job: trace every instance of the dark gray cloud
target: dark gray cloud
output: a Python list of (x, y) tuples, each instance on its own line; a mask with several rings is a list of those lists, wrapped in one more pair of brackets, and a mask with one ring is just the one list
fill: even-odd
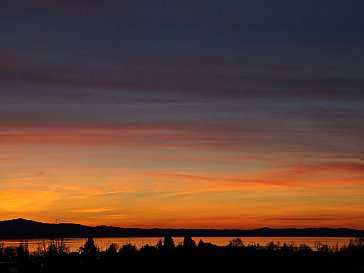
[[(313, 121), (318, 115), (325, 124), (340, 123), (346, 118), (349, 127), (353, 127), (349, 120), (361, 118), (360, 108), (363, 104), (364, 68), (363, 2), (354, 0), (349, 2), (337, 1), (251, 1), (210, 1), (176, 1), (68, 0), (55, 1), (35, 0), (1, 1), (0, 32), (2, 39), (0, 46), (0, 91), (1, 121), (17, 122), (47, 120), (51, 122), (68, 123), (71, 119), (80, 123), (116, 123), (134, 119), (140, 121), (158, 120), (177, 121), (220, 121), (246, 124), (244, 117), (249, 116), (250, 120), (258, 123), (269, 115), (281, 118), (297, 109), (297, 104), (307, 102), (293, 117)], [(253, 100), (257, 107), (241, 112), (249, 100)], [(282, 110), (274, 106), (282, 100), (287, 101)], [(333, 101), (339, 102), (333, 107)]]

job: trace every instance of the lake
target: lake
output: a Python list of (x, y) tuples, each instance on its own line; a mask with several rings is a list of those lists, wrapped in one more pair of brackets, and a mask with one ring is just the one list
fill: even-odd
[[(336, 244), (340, 247), (348, 244), (351, 238), (343, 237), (240, 237), (244, 243), (244, 245), (257, 244), (264, 246), (271, 241), (289, 244), (293, 244), (297, 246), (304, 244), (315, 250), (315, 242), (319, 241), (330, 246), (335, 246)], [(154, 246), (163, 238), (152, 237), (122, 238), (118, 237), (116, 238), (95, 238), (95, 243), (101, 250), (105, 250), (111, 243), (115, 243), (119, 246), (121, 246), (129, 243), (134, 245), (139, 248), (147, 244)], [(221, 246), (227, 245), (231, 240), (237, 237), (193, 237), (197, 244), (201, 240)], [(70, 251), (77, 251), (86, 242), (87, 238), (69, 238), (64, 240)], [(28, 239), (29, 251), (34, 251), (47, 240), (37, 239)], [(4, 246), (11, 246), (15, 247), (25, 240), (0, 240), (0, 244), (4, 244)], [(183, 237), (173, 237), (174, 241), (176, 245), (183, 242)]]

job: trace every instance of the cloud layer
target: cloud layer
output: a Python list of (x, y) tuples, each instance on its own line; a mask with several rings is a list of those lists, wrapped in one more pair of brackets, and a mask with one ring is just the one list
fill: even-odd
[(354, 0), (345, 4), (341, 1), (254, 1), (169, 1), (123, 0), (85, 1), (4, 0), (0, 7), (0, 143), (0, 218), (27, 217), (48, 221), (56, 218), (90, 224), (111, 224), (129, 226), (148, 226), (245, 228), (269, 225), (277, 227), (302, 226), (343, 226), (363, 228), (364, 168), (359, 159), (364, 137), (364, 74), (363, 2)]

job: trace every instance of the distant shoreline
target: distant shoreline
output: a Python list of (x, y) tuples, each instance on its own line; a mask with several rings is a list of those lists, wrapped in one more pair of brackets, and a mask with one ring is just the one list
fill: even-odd
[(0, 221), (0, 239), (36, 239), (59, 238), (85, 238), (89, 237), (102, 238), (130, 238), (163, 237), (167, 235), (174, 237), (183, 237), (187, 236), (192, 237), (261, 237), (346, 237), (351, 238), (360, 237), (364, 237), (364, 230), (351, 229), (347, 228), (310, 228), (298, 229), (294, 228), (280, 229), (262, 228), (249, 230), (227, 229), (163, 229), (155, 228), (151, 229), (133, 228), (125, 228), (106, 226), (100, 226), (92, 227), (83, 225), (67, 223), (55, 224), (44, 223), (22, 219), (15, 219), (13, 220)]

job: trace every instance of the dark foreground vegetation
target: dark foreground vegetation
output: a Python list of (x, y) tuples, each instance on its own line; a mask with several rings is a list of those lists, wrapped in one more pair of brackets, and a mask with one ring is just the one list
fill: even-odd
[(233, 240), (226, 246), (218, 246), (200, 241), (198, 244), (189, 237), (185, 237), (184, 242), (176, 246), (172, 237), (167, 236), (155, 246), (146, 245), (139, 249), (130, 244), (125, 245), (120, 247), (114, 244), (110, 245), (106, 250), (101, 251), (95, 244), (93, 239), (89, 238), (84, 246), (80, 247), (79, 252), (70, 252), (63, 240), (52, 240), (39, 246), (37, 251), (30, 253), (26, 241), (15, 248), (0, 246), (0, 272), (80, 272), (338, 272), (364, 272), (364, 239), (360, 238), (350, 241), (349, 245), (339, 248), (338, 246), (332, 247), (317, 242), (314, 250), (305, 245), (296, 246), (271, 242), (267, 246), (251, 245), (246, 245), (238, 238)]

